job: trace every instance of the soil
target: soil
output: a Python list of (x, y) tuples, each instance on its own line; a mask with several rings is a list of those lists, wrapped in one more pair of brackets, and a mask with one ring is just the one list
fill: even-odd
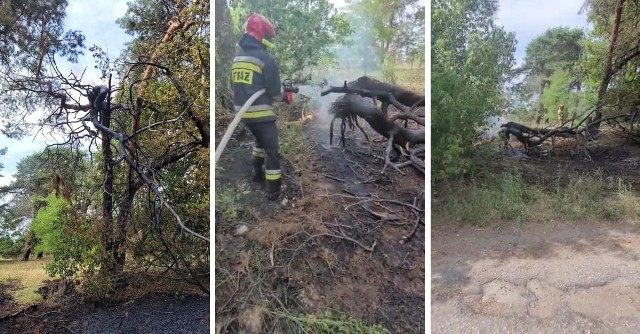
[(13, 281), (8, 282), (0, 283), (0, 318), (4, 317), (5, 315), (12, 314), (18, 306), (13, 299), (10, 292), (18, 289), (19, 285)]
[(508, 149), (504, 152), (517, 153), (520, 160), (525, 162), (517, 163), (517, 168), (524, 170), (529, 180), (534, 181), (546, 180), (553, 176), (564, 177), (584, 173), (600, 172), (606, 177), (619, 178), (625, 182), (630, 184), (636, 189), (640, 189), (640, 144), (625, 138), (624, 134), (611, 130), (604, 130), (596, 141), (581, 142), (578, 147), (575, 139), (556, 139), (556, 144), (549, 154), (550, 145), (543, 146), (540, 150), (536, 149), (531, 151), (528, 156), (523, 154), (523, 149), (519, 143), (511, 142), (513, 150)]
[[(98, 304), (88, 301), (77, 291), (73, 282), (66, 280), (47, 281), (39, 291), (44, 300), (38, 304), (23, 306), (12, 303), (0, 303), (0, 333), (42, 333), (59, 334), (82, 333), (210, 333), (209, 304), (209, 297), (200, 295), (178, 295), (152, 293), (133, 299), (113, 301), (105, 301)], [(15, 286), (1, 285), (0, 290), (0, 301), (6, 301), (5, 297)]]
[[(635, 221), (614, 223), (589, 221), (574, 223), (552, 221), (541, 224), (527, 223), (480, 228), (433, 222), (432, 236), (431, 323), (432, 333), (640, 333), (640, 221)], [(608, 177), (619, 178), (638, 187), (640, 179), (636, 165), (640, 154), (639, 147), (609, 133), (610, 136), (588, 144), (588, 155), (570, 155), (569, 141), (550, 156), (530, 155), (529, 159), (519, 161), (527, 172), (527, 177), (538, 181), (545, 178), (570, 175), (598, 170)]]
[(454, 227), (435, 228), (432, 233), (432, 333), (640, 333), (640, 225), (585, 222), (578, 224), (557, 223), (539, 224), (504, 230), (494, 228)]
[[(253, 138), (240, 130), (231, 140), (219, 162), (223, 172), (216, 172), (216, 192), (244, 185), (250, 190), (238, 194), (239, 219), (227, 220), (216, 205), (216, 279), (226, 280), (216, 284), (216, 333), (289, 333), (286, 327), (268, 315), (265, 309), (280, 310), (284, 306), (287, 311), (297, 316), (310, 315), (320, 316), (334, 312), (358, 319), (369, 325), (377, 324), (385, 327), (392, 333), (425, 333), (424, 303), (425, 257), (424, 211), (415, 212), (421, 219), (415, 236), (403, 243), (403, 237), (409, 235), (416, 222), (416, 216), (409, 207), (388, 200), (411, 204), (424, 209), (424, 175), (408, 166), (405, 177), (390, 168), (382, 175), (384, 140), (365, 124), (364, 128), (373, 143), (369, 145), (357, 128), (347, 132), (345, 147), (341, 148), (335, 130), (333, 146), (329, 146), (329, 126), (316, 119), (305, 127), (305, 145), (310, 145), (313, 156), (310, 161), (284, 161), (283, 174), (284, 194), (276, 203), (266, 200), (260, 187), (248, 181), (251, 171), (249, 161)], [(241, 224), (249, 228), (246, 234), (236, 235)], [(341, 129), (337, 120), (334, 129)], [(252, 282), (242, 286), (244, 280)]]

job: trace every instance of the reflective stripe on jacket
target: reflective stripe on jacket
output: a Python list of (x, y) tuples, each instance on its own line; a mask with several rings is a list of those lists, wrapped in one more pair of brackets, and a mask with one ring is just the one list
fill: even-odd
[(245, 122), (257, 123), (267, 121), (272, 121), (276, 119), (273, 109), (273, 98), (281, 93), (281, 84), (279, 74), (279, 67), (271, 55), (266, 51), (266, 47), (251, 36), (244, 35), (239, 43), (240, 49), (233, 61), (231, 71), (231, 81), (233, 88), (233, 102), (235, 112), (239, 111), (246, 101), (256, 92), (264, 88), (266, 92), (258, 98), (242, 117)]

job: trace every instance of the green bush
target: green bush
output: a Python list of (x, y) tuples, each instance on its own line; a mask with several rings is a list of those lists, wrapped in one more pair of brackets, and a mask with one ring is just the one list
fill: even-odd
[(86, 221), (79, 220), (73, 215), (72, 206), (64, 199), (51, 194), (47, 197), (39, 200), (44, 200), (46, 204), (38, 211), (32, 223), (31, 228), (39, 240), (34, 252), (46, 252), (52, 255), (54, 259), (44, 267), (50, 276), (70, 277), (88, 268), (96, 266), (95, 256), (99, 248), (87, 238), (89, 225)]
[(24, 246), (24, 238), (20, 238), (14, 241), (9, 235), (0, 236), (0, 257), (13, 258), (17, 257), (21, 253)]
[(466, 152), (470, 150), (481, 128), (486, 125), (490, 117), (500, 114), (506, 104), (502, 86), (508, 79), (508, 74), (513, 63), (513, 54), (515, 43), (515, 35), (494, 24), (494, 15), (497, 11), (496, 3), (480, 0), (456, 0), (453, 6), (449, 3), (432, 3), (432, 63), (431, 76), (432, 144), (432, 176), (434, 181), (439, 181), (462, 174), (467, 170), (469, 162), (464, 157)]

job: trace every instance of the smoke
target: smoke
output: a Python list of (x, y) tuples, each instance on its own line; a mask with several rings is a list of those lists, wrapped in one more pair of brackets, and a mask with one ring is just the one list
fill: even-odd
[(332, 93), (325, 96), (319, 95), (326, 84), (332, 86), (342, 86), (345, 81), (349, 82), (366, 75), (370, 76), (379, 73), (380, 60), (376, 54), (374, 46), (374, 39), (371, 34), (372, 29), (370, 19), (365, 15), (359, 13), (350, 6), (346, 6), (339, 9), (345, 14), (345, 18), (352, 28), (353, 32), (344, 43), (335, 47), (332, 52), (335, 56), (335, 62), (330, 65), (320, 66), (311, 71), (311, 84), (299, 86), (299, 93), (309, 97), (311, 106), (318, 125), (321, 129), (328, 129), (332, 116), (329, 112), (331, 105), (341, 94)]
[(487, 123), (485, 127), (480, 131), (479, 138), (482, 140), (489, 140), (497, 136), (501, 128), (501, 125), (511, 121), (515, 121), (511, 115), (505, 114), (506, 115), (492, 116), (487, 117)]
[(310, 106), (314, 112), (314, 117), (321, 128), (328, 127), (332, 117), (329, 113), (329, 110), (331, 105), (340, 94), (328, 94), (324, 96), (321, 96), (322, 87), (317, 85), (304, 85), (299, 87), (299, 93), (303, 95), (307, 96), (311, 98), (310, 102)]

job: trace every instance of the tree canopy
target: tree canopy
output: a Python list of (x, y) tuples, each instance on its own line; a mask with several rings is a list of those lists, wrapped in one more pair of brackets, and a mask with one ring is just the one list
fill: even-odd
[(482, 127), (487, 124), (490, 117), (500, 114), (506, 102), (503, 86), (510, 78), (511, 68), (514, 64), (515, 36), (495, 24), (494, 17), (498, 9), (497, 2), (488, 0), (449, 0), (432, 2), (432, 23), (431, 40), (432, 80), (431, 108), (432, 116), (432, 166), (434, 179), (441, 179), (466, 172), (466, 163), (462, 156), (468, 151)]
[(342, 14), (327, 0), (300, 1), (302, 0), (289, 1), (279, 0), (275, 1), (255, 0), (231, 0), (230, 3), (236, 39), (236, 43), (242, 33), (242, 28), (247, 17), (254, 12), (264, 14), (273, 25), (276, 32), (275, 47), (271, 51), (281, 67), (281, 75), (291, 77), (309, 67), (317, 65), (322, 58), (332, 57), (332, 47), (343, 42), (352, 30)]
[(581, 90), (584, 77), (581, 66), (582, 62), (584, 33), (579, 28), (555, 27), (547, 30), (528, 43), (523, 64), (518, 68), (514, 69), (514, 73), (522, 75), (521, 81), (515, 84), (514, 89), (517, 93), (519, 102), (530, 108), (528, 115), (536, 116), (539, 121), (546, 112), (548, 117), (556, 120), (555, 112), (561, 104), (574, 113), (586, 107)]
[[(96, 65), (103, 70), (102, 85), (90, 86), (80, 74), (61, 71), (58, 62), (78, 59), (71, 56), (82, 51), (84, 42), (79, 32), (65, 32), (63, 24), (67, 1), (5, 2), (11, 9), (3, 14), (5, 68), (0, 86), (7, 134), (17, 136), (28, 132), (45, 131), (56, 140), (47, 152), (59, 152), (53, 155), (42, 154), (24, 160), (9, 191), (14, 191), (14, 201), (31, 203), (35, 242), (42, 242), (39, 247), (55, 256), (49, 272), (70, 275), (84, 275), (91, 282), (98, 280), (112, 283), (99, 285), (111, 289), (121, 278), (126, 263), (130, 267), (164, 268), (207, 291), (209, 235), (209, 48), (209, 0), (158, 1), (136, 0), (128, 3), (127, 13), (118, 22), (133, 38), (121, 56), (116, 59), (106, 57), (99, 44), (91, 48)], [(70, 245), (67, 250), (57, 247), (56, 240)], [(36, 123), (32, 121), (36, 114), (42, 115)], [(79, 37), (74, 40), (64, 36)]]

